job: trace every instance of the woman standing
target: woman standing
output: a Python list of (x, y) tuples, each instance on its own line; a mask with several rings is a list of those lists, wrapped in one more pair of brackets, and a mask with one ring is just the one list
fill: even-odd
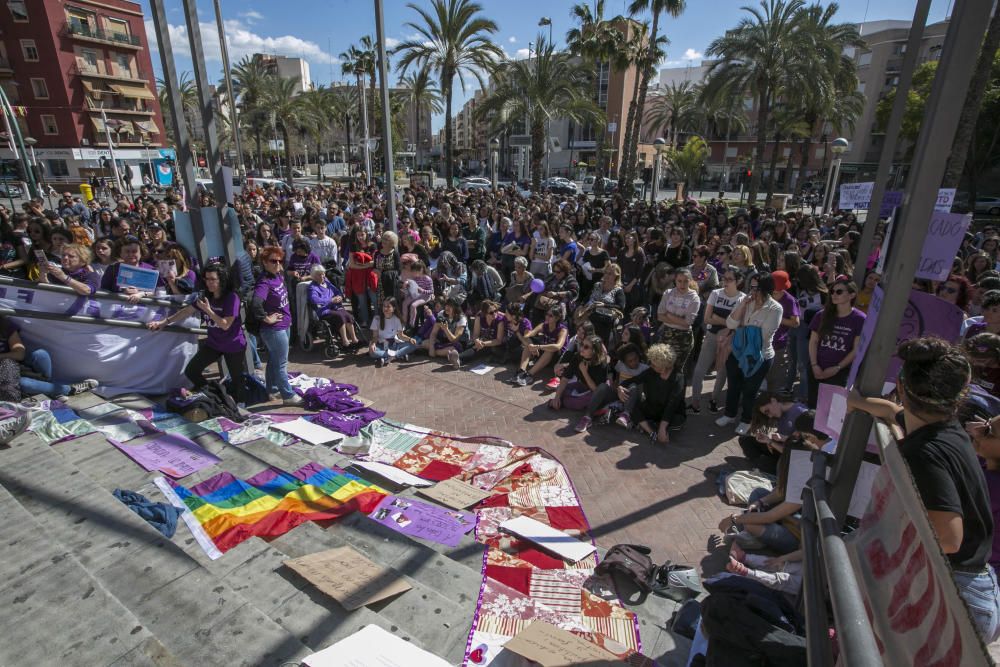
[(853, 392), (848, 399), (848, 407), (862, 410), (893, 424), (900, 452), (906, 462), (941, 549), (949, 560), (954, 579), (983, 641), (988, 644), (1000, 637), (1000, 595), (994, 570), (988, 563), (992, 550), (994, 525), (986, 480), (969, 437), (955, 416), (971, 378), (971, 366), (960, 349), (936, 338), (917, 338), (901, 343), (896, 355), (903, 361), (896, 387), (903, 406), (878, 398), (864, 398)]
[(708, 298), (704, 318), (707, 330), (692, 377), (692, 389), (691, 410), (696, 413), (700, 412), (700, 402), (704, 377), (711, 368), (715, 367), (717, 372), (709, 410), (718, 413), (718, 406), (721, 402), (723, 389), (726, 383), (726, 367), (724, 362), (717, 363), (720, 345), (728, 349), (731, 332), (726, 325), (726, 319), (746, 295), (739, 290), (739, 271), (734, 267), (727, 267), (723, 273), (723, 287), (712, 291)]
[(813, 318), (810, 327), (809, 355), (810, 373), (807, 405), (812, 409), (816, 408), (819, 382), (842, 387), (846, 385), (851, 365), (856, 354), (861, 332), (867, 316), (853, 306), (858, 289), (850, 279), (842, 278), (835, 281), (830, 292), (830, 298), (821, 315)]
[(265, 382), (270, 395), (280, 394), (286, 405), (300, 405), (303, 399), (296, 394), (289, 383), (287, 373), (287, 362), (289, 346), (289, 331), (291, 324), (291, 314), (287, 289), (282, 274), (283, 251), (277, 246), (267, 246), (261, 252), (263, 271), (255, 286), (250, 309), (259, 324), (260, 334), (268, 353), (268, 359), (265, 375)]
[(617, 259), (622, 271), (622, 279), (623, 287), (626, 297), (626, 311), (630, 312), (636, 307), (643, 303), (643, 291), (642, 286), (646, 257), (644, 252), (639, 244), (639, 238), (635, 230), (630, 230), (624, 236), (623, 251), (619, 251)]
[(735, 422), (740, 414), (740, 422), (736, 430), (738, 435), (745, 435), (749, 432), (756, 398), (761, 385), (766, 377), (774, 358), (773, 337), (781, 321), (783, 312), (781, 306), (773, 299), (774, 281), (769, 273), (762, 272), (752, 275), (748, 281), (748, 294), (728, 317), (726, 323), (728, 328), (734, 330), (733, 349), (726, 362), (726, 369), (729, 388), (727, 392), (725, 412), (715, 423), (720, 427), (725, 427)]
[(688, 356), (693, 346), (693, 337), (692, 326), (699, 312), (701, 300), (692, 278), (691, 272), (686, 268), (679, 268), (674, 273), (675, 287), (664, 293), (657, 311), (657, 318), (662, 324), (659, 333), (660, 342), (670, 345), (674, 352), (674, 367), (682, 374)]
[(398, 251), (399, 237), (394, 231), (384, 231), (380, 240), (380, 247), (373, 259), (378, 285), (378, 299), (379, 303), (388, 298), (396, 298), (399, 289), (400, 269), (400, 255)]
[(206, 338), (199, 341), (197, 352), (184, 369), (184, 373), (197, 391), (206, 384), (204, 373), (205, 369), (222, 357), (233, 383), (236, 403), (245, 406), (244, 383), (246, 338), (243, 329), (240, 313), (240, 299), (230, 286), (227, 272), (219, 264), (209, 264), (202, 273), (206, 295), (163, 320), (152, 321), (147, 325), (150, 330), (156, 331), (187, 318), (199, 311), (208, 332)]
[(535, 276), (544, 279), (551, 271), (552, 260), (555, 249), (555, 241), (551, 236), (548, 225), (543, 221), (536, 226), (536, 233), (532, 240), (529, 254), (530, 260), (530, 272)]
[(155, 267), (140, 261), (144, 250), (141, 242), (137, 237), (129, 235), (122, 238), (118, 245), (117, 256), (119, 261), (109, 267), (102, 276), (101, 289), (106, 291), (119, 292), (126, 295), (130, 303), (136, 303), (143, 297), (153, 296), (153, 292), (145, 292), (132, 287), (119, 287), (117, 284), (120, 266), (126, 266), (139, 267), (155, 271)]
[(589, 297), (591, 291), (596, 283), (600, 281), (606, 266), (610, 260), (608, 252), (602, 247), (602, 241), (600, 235), (591, 231), (587, 237), (587, 246), (579, 259), (579, 265), (580, 269), (578, 281), (580, 286), (580, 301), (586, 301)]
[[(686, 267), (692, 263), (692, 257), (691, 248), (684, 243), (684, 233), (680, 227), (675, 227), (670, 231), (669, 238), (669, 244), (664, 252), (663, 260), (675, 269)], [(675, 365), (679, 368), (684, 367), (675, 361)]]
[(810, 326), (816, 315), (822, 312), (829, 298), (829, 292), (816, 267), (810, 264), (803, 264), (798, 271), (798, 291), (797, 296), (801, 322), (800, 326), (790, 330), (790, 343), (794, 362), (789, 364), (789, 372), (786, 378), (785, 390), (790, 394), (797, 376), (799, 381), (798, 390), (796, 394), (798, 401), (804, 403), (808, 401), (810, 381), (809, 343), (811, 334)]

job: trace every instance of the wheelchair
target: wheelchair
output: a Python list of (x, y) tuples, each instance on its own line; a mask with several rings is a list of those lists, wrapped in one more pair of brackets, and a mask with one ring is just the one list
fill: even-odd
[[(327, 320), (319, 318), (314, 309), (309, 303), (308, 296), (309, 281), (304, 281), (296, 286), (296, 314), (299, 325), (296, 331), (300, 350), (310, 352), (315, 346), (317, 339), (322, 339), (326, 357), (333, 358), (340, 354), (341, 348), (338, 334)], [(364, 334), (355, 320), (354, 328), (359, 340), (365, 340)]]

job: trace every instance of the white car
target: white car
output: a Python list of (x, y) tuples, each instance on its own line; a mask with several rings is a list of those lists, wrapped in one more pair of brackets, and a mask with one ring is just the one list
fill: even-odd
[(592, 175), (588, 175), (583, 178), (582, 181), (576, 181), (580, 191), (587, 194), (591, 194), (593, 191), (594, 184), (596, 180), (596, 177)]
[(476, 190), (485, 189), (487, 190), (492, 188), (492, 184), (489, 179), (481, 177), (468, 177), (459, 182), (459, 189), (468, 190)]
[(1000, 215), (1000, 197), (979, 197), (975, 203), (975, 213), (985, 213), (989, 215), (996, 216)]

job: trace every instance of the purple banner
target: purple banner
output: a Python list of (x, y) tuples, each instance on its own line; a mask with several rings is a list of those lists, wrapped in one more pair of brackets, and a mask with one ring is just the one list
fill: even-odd
[(179, 434), (164, 433), (145, 442), (126, 444), (108, 437), (108, 441), (148, 471), (160, 471), (175, 479), (179, 479), (205, 468), (219, 463), (220, 459), (191, 440)]
[(903, 199), (903, 191), (886, 191), (884, 194), (880, 209), (879, 218), (888, 218), (892, 213), (895, 208), (901, 206)]
[(383, 499), (373, 512), (369, 515), (374, 521), (406, 535), (447, 545), (453, 547), (458, 545), (463, 535), (475, 527), (476, 515), (471, 512), (448, 509), (415, 500), (410, 497), (390, 496)]
[[(961, 309), (933, 295), (912, 289), (909, 298), (897, 336), (897, 345), (903, 341), (923, 336), (936, 336), (953, 343), (958, 339), (964, 317)], [(847, 382), (848, 387), (853, 386), (860, 364), (866, 353), (876, 326), (880, 309), (884, 299), (884, 292), (880, 286), (876, 286), (868, 311), (868, 315), (859, 338), (859, 350), (853, 362)], [(902, 361), (893, 354), (887, 367), (885, 381), (895, 383)]]

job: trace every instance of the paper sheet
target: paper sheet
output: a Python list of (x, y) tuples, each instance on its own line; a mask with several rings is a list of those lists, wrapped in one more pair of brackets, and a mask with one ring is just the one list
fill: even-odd
[(542, 667), (573, 667), (579, 665), (594, 667), (625, 666), (614, 655), (593, 643), (572, 633), (542, 621), (534, 621), (504, 645), (504, 651), (510, 651), (538, 664)]
[(565, 533), (538, 521), (525, 516), (521, 516), (500, 523), (500, 528), (535, 543), (544, 548), (572, 562), (576, 562), (596, 551), (596, 546), (583, 542)]
[(432, 487), (419, 490), (422, 495), (448, 507), (459, 509), (465, 509), (480, 502), (485, 499), (491, 497), (492, 493), (477, 488), (454, 477), (440, 482)]
[(272, 425), (272, 428), (287, 433), (312, 444), (317, 445), (337, 442), (343, 439), (342, 435), (332, 430), (313, 423), (303, 418), (299, 418), (292, 421)]
[(377, 565), (352, 548), (345, 546), (284, 561), (284, 564), (306, 579), (322, 592), (338, 601), (345, 609), (352, 610), (402, 593), (412, 588), (401, 575), (394, 571)]
[(175, 479), (179, 479), (205, 468), (219, 463), (220, 459), (184, 436), (164, 433), (145, 442), (138, 442), (134, 444), (126, 444), (109, 437), (108, 441), (148, 471), (158, 470)]
[(482, 363), (468, 369), (473, 373), (479, 375), (485, 375), (493, 371), (496, 368)]
[[(790, 454), (785, 500), (789, 502), (797, 503), (801, 502), (803, 491), (812, 474), (811, 452), (804, 450), (792, 450)], [(863, 461), (855, 485), (848, 510), (848, 515), (858, 518), (862, 518), (870, 499), (872, 484), (881, 467), (869, 461)], [(829, 468), (826, 475), (829, 479)]]
[(386, 496), (369, 516), (372, 520), (396, 531), (412, 537), (436, 542), (453, 547), (459, 544), (463, 535), (475, 527), (476, 517), (474, 513), (457, 510), (450, 510), (416, 500), (410, 497)]
[(393, 466), (379, 462), (359, 461), (355, 461), (350, 465), (373, 472), (388, 480), (396, 483), (400, 485), (405, 485), (417, 487), (423, 487), (432, 486), (435, 482), (425, 480)]
[(307, 656), (302, 662), (309, 667), (450, 667), (450, 663), (374, 625), (367, 625), (359, 631), (317, 653)]

